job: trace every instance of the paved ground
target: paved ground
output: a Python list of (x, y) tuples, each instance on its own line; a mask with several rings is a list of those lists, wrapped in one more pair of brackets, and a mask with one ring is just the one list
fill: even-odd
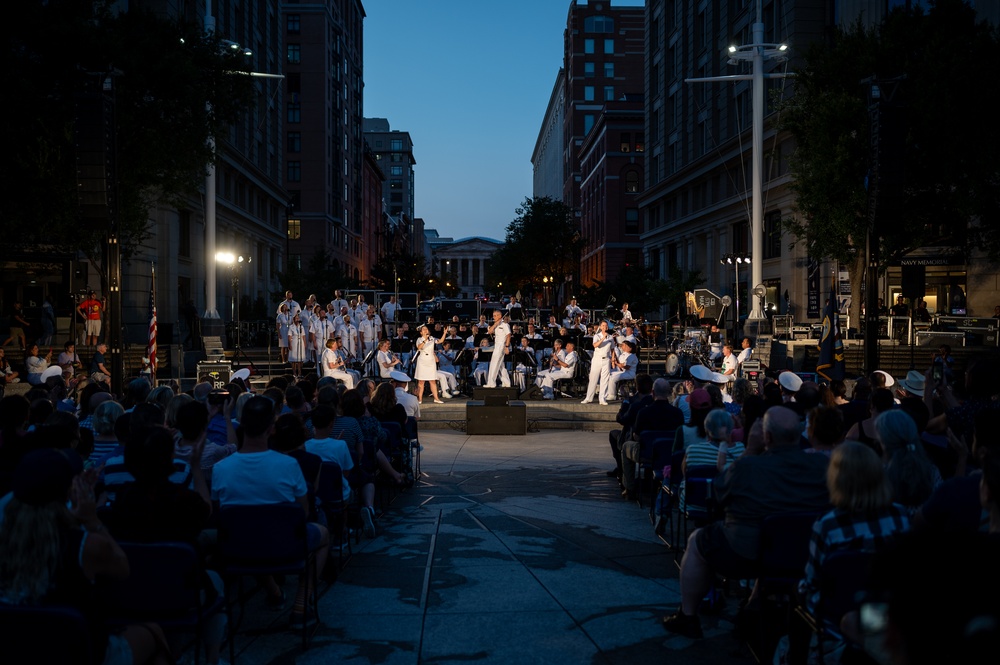
[[(287, 615), (265, 611), (259, 594), (252, 598), (237, 641), (239, 664), (290, 663), (549, 663), (663, 663), (754, 662), (732, 635), (731, 613), (702, 619), (707, 638), (696, 642), (664, 632), (658, 619), (678, 602), (677, 572), (671, 554), (654, 535), (646, 511), (619, 497), (616, 483), (604, 475), (609, 463), (606, 433), (550, 431), (519, 437), (472, 436), (443, 430), (423, 433), (422, 481), (398, 497), (378, 523), (379, 536), (356, 547), (338, 582), (322, 591), (319, 626), (307, 651), (302, 652), (299, 633), (287, 630)], [(295, 592), (292, 578), (285, 593)]]

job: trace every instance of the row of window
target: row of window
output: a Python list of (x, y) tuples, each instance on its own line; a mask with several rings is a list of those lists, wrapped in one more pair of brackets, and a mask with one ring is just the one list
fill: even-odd
[[(596, 54), (596, 43), (595, 39), (589, 38), (584, 39), (584, 54)], [(615, 52), (614, 39), (603, 39), (603, 53), (607, 55), (613, 55)]]
[[(591, 61), (586, 61), (584, 64), (584, 78), (594, 78), (596, 75), (596, 63)], [(614, 62), (606, 62), (602, 64), (604, 78), (613, 79), (615, 76), (615, 71)]]

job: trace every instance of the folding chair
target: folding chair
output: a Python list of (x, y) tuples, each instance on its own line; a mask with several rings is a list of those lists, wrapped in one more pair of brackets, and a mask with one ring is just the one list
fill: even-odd
[[(662, 473), (663, 467), (669, 464), (675, 431), (665, 430), (648, 430), (640, 434), (637, 467), (638, 478), (636, 495), (638, 504), (642, 508), (642, 490), (647, 475), (651, 475), (654, 481), (658, 479), (657, 473)], [(651, 499), (650, 512), (652, 512), (653, 501)]]
[(200, 662), (204, 623), (209, 616), (223, 609), (224, 599), (217, 595), (198, 553), (191, 544), (179, 542), (142, 543), (120, 542), (120, 546), (128, 558), (130, 573), (128, 579), (110, 584), (110, 621), (117, 626), (140, 622), (155, 622), (165, 629), (195, 630), (195, 663)]
[(707, 524), (715, 519), (715, 507), (712, 492), (712, 483), (718, 472), (717, 467), (713, 465), (692, 465), (687, 468), (683, 475), (682, 504), (678, 508), (682, 523), (680, 529), (678, 540), (678, 545), (675, 549), (677, 563), (686, 548), (686, 542), (689, 534), (688, 527), (689, 520), (695, 523), (696, 527)]
[[(663, 533), (668, 533), (673, 528), (674, 534), (671, 541), (666, 540), (663, 535), (659, 536), (671, 550), (675, 547), (679, 537), (679, 516), (675, 521), (674, 512), (679, 513), (679, 492), (680, 484), (683, 478), (683, 462), (685, 451), (670, 452), (670, 472), (668, 477), (662, 478), (659, 487), (659, 493), (666, 496), (670, 503), (667, 513), (667, 525)], [(651, 514), (658, 501), (658, 496), (651, 507)]]
[[(237, 624), (233, 622), (231, 595), (228, 591), (229, 582), (235, 577), (239, 584), (238, 600), (243, 600), (242, 581), (244, 576), (291, 574), (310, 576), (315, 583), (317, 576), (315, 557), (309, 553), (306, 516), (300, 505), (291, 503), (280, 504), (223, 506), (220, 511), (219, 537), (220, 571), (227, 583), (227, 613), (230, 629), (230, 662), (235, 663), (235, 637)], [(307, 616), (310, 606), (318, 621), (318, 596), (314, 582), (312, 591), (307, 598)], [(308, 646), (309, 620), (303, 621), (302, 642), (303, 650)]]
[(861, 595), (866, 588), (870, 569), (875, 554), (870, 552), (854, 550), (841, 550), (830, 554), (820, 567), (820, 590), (819, 601), (813, 613), (800, 604), (796, 610), (817, 637), (817, 654), (820, 663), (825, 663), (823, 640), (828, 639), (841, 640), (842, 636), (840, 632), (840, 622), (844, 615), (851, 611), (859, 608)]
[[(771, 515), (763, 519), (761, 527), (758, 587), (758, 595), (767, 603), (763, 610), (771, 616), (770, 609), (782, 612), (783, 622), (776, 626), (770, 621), (766, 627), (764, 621), (758, 622), (755, 644), (748, 644), (760, 663), (770, 659), (778, 637), (787, 633), (796, 596), (798, 583), (803, 577), (809, 553), (809, 546), (814, 522), (822, 514), (817, 511), (796, 511)], [(771, 631), (771, 635), (765, 634), (765, 628)]]
[(326, 461), (321, 464), (318, 487), (316, 494), (319, 500), (320, 508), (326, 516), (330, 532), (336, 539), (338, 550), (338, 564), (341, 569), (344, 563), (343, 554), (343, 545), (346, 540), (349, 556), (353, 555), (350, 539), (347, 535), (346, 505), (343, 499), (344, 478), (342, 468), (337, 462)]

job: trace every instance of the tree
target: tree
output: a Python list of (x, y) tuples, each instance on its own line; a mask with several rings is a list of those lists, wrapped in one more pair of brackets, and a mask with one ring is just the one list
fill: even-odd
[(328, 296), (332, 299), (334, 289), (349, 289), (359, 286), (355, 281), (333, 266), (332, 254), (320, 246), (308, 261), (304, 270), (298, 265), (289, 265), (287, 272), (278, 272), (278, 277), (281, 288), (280, 292), (273, 294), (272, 299), (276, 303), (284, 299), (284, 293), (289, 290), (296, 294), (303, 294), (300, 300), (305, 301), (305, 294), (316, 294), (321, 302)]
[(506, 229), (505, 244), (492, 254), (487, 275), (488, 285), (503, 284), (502, 291), (509, 293), (520, 291), (530, 296), (552, 280), (557, 284), (563, 284), (570, 279), (578, 269), (580, 252), (584, 245), (572, 208), (549, 197), (528, 198), (515, 210), (517, 217), (509, 223)]
[[(920, 7), (894, 9), (877, 29), (867, 29), (859, 22), (846, 31), (838, 30), (830, 44), (816, 44), (809, 50), (794, 82), (794, 94), (780, 114), (780, 127), (791, 132), (797, 147), (790, 163), (800, 216), (786, 220), (786, 227), (805, 244), (811, 257), (835, 259), (848, 265), (852, 284), (860, 284), (865, 270), (864, 251), (868, 227), (867, 178), (872, 174), (867, 80), (874, 75), (883, 81), (902, 76), (881, 131), (900, 136), (899, 146), (883, 145), (880, 169), (883, 180), (902, 179), (898, 192), (881, 186), (875, 224), (883, 266), (918, 246), (948, 244), (959, 254), (981, 248), (993, 261), (1000, 257), (1000, 132), (993, 117), (1000, 93), (991, 83), (1000, 64), (996, 32), (984, 23), (976, 23), (974, 10), (959, 0), (937, 0), (925, 15)], [(852, 320), (860, 320), (860, 299), (852, 302)], [(893, 205), (887, 208), (885, 196), (893, 197)]]
[(580, 302), (601, 306), (613, 297), (615, 298), (614, 307), (619, 308), (624, 303), (629, 303), (633, 316), (640, 316), (650, 312), (656, 312), (655, 317), (659, 317), (660, 306), (669, 304), (675, 288), (674, 282), (661, 280), (654, 275), (652, 267), (636, 264), (628, 264), (623, 267), (614, 280), (607, 282), (596, 280), (594, 285), (581, 288), (577, 295)]
[(368, 282), (370, 287), (394, 292), (393, 284), (396, 279), (399, 292), (413, 292), (429, 296), (435, 295), (437, 290), (431, 276), (427, 273), (426, 262), (423, 256), (417, 256), (404, 250), (399, 250), (383, 255), (371, 269)]
[(174, 203), (196, 191), (213, 156), (206, 143), (210, 136), (226, 137), (228, 127), (253, 105), (254, 82), (239, 72), (248, 70), (245, 56), (220, 47), (219, 38), (204, 36), (201, 27), (165, 20), (139, 9), (116, 13), (110, 0), (88, 2), (16, 2), (5, 8), (11, 25), (19, 29), (5, 31), (4, 52), (8, 69), (12, 72), (5, 93), (12, 102), (5, 107), (5, 153), (1, 175), (10, 195), (0, 200), (0, 234), (25, 245), (54, 242), (83, 253), (99, 264), (107, 228), (85, 228), (80, 224), (76, 175), (77, 104), (86, 103), (84, 94), (99, 95), (105, 79), (113, 88), (115, 127), (116, 215), (124, 260), (146, 235), (150, 207), (157, 202)]

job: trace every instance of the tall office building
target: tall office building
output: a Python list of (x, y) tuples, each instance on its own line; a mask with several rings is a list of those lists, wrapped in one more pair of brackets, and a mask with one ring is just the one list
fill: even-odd
[(304, 267), (317, 251), (326, 251), (330, 265), (349, 278), (360, 282), (367, 277), (363, 206), (364, 196), (364, 144), (362, 132), (363, 86), (363, 24), (365, 13), (361, 0), (331, 0), (324, 3), (283, 2), (281, 8), (285, 46), (285, 178), (290, 200), (288, 227), (288, 264)]
[(386, 212), (395, 218), (401, 214), (410, 220), (414, 219), (414, 170), (415, 160), (413, 152), (413, 143), (408, 132), (390, 129), (389, 121), (384, 118), (364, 118), (364, 138), (374, 153), (377, 162), (388, 180), (388, 199), (386, 203)]
[[(616, 7), (610, 2), (575, 0), (570, 5), (564, 39), (564, 89), (565, 108), (563, 116), (563, 202), (578, 211), (585, 246), (581, 257), (580, 282), (586, 284), (615, 278), (629, 251), (638, 254), (639, 238), (637, 232), (626, 233), (628, 209), (638, 210), (637, 202), (626, 203), (622, 197), (636, 199), (641, 186), (635, 181), (630, 192), (624, 181), (642, 177), (642, 158), (634, 153), (637, 137), (642, 145), (641, 109), (629, 103), (642, 99), (645, 35), (643, 7)], [(627, 134), (630, 153), (626, 155), (622, 148)], [(630, 112), (632, 120), (625, 120)]]

